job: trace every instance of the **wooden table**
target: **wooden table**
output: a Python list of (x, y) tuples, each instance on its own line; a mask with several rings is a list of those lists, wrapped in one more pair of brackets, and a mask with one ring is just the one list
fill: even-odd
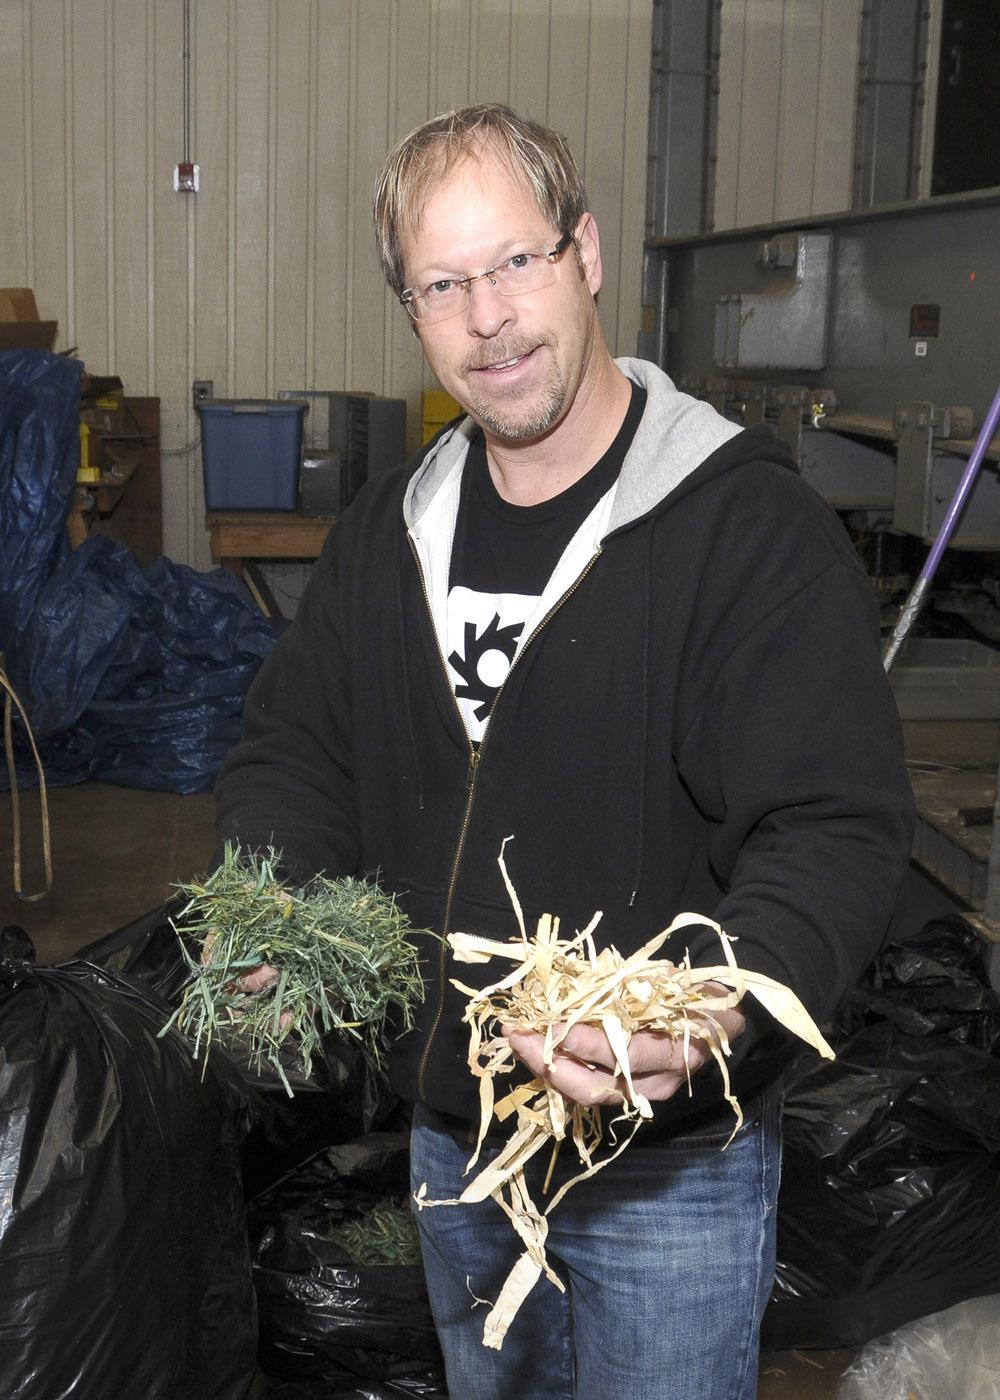
[(212, 558), (241, 578), (245, 562), (260, 559), (313, 559), (318, 558), (334, 517), (306, 517), (294, 512), (231, 511), (233, 512), (206, 512), (206, 524), (209, 530)]

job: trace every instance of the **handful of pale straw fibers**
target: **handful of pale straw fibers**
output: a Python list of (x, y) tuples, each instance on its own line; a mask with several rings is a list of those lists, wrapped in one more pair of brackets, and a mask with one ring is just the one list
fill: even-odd
[[(486, 1318), (483, 1343), (498, 1350), (517, 1311), (543, 1273), (561, 1291), (565, 1286), (546, 1260), (547, 1217), (571, 1187), (608, 1164), (627, 1147), (643, 1119), (652, 1118), (652, 1107), (631, 1080), (628, 1051), (631, 1035), (644, 1029), (676, 1036), (686, 1059), (692, 1041), (700, 1041), (720, 1066), (725, 1098), (734, 1111), (734, 1134), (744, 1117), (730, 1086), (726, 1060), (731, 1047), (717, 1013), (735, 1007), (749, 991), (778, 1022), (829, 1059), (833, 1052), (795, 994), (775, 979), (738, 967), (730, 939), (719, 925), (701, 915), (685, 912), (636, 952), (626, 958), (610, 945), (598, 951), (593, 935), (601, 913), (571, 939), (559, 938), (559, 919), (543, 914), (533, 939), (527, 936), (522, 910), (500, 854), (499, 863), (517, 918), (521, 936), (506, 943), (456, 932), (448, 937), (457, 961), (483, 964), (496, 956), (515, 964), (510, 974), (480, 991), (452, 982), (469, 997), (464, 1017), (470, 1028), (469, 1067), (480, 1080), (480, 1136), (467, 1169), (474, 1166), (493, 1117), (502, 1122), (516, 1114), (516, 1130), (495, 1161), (479, 1173), (456, 1201), (430, 1201), (425, 1183), (415, 1196), (420, 1207), (481, 1202), (491, 1196), (504, 1210), (525, 1247)], [(578, 1023), (602, 1028), (616, 1060), (614, 1071), (623, 1084), (621, 1112), (613, 1122), (625, 1125), (602, 1156), (597, 1156), (604, 1134), (600, 1109), (567, 1100), (552, 1085), (536, 1078), (496, 1100), (493, 1080), (515, 1068), (515, 1055), (500, 1026), (544, 1034), (544, 1062), (550, 1066), (557, 1047)], [(546, 1189), (560, 1144), (570, 1137), (583, 1169), (564, 1184), (541, 1211), (531, 1198), (524, 1175), (525, 1164), (547, 1143), (552, 1147)], [(724, 960), (719, 966), (692, 968), (687, 956), (679, 963), (655, 956), (673, 933), (690, 925), (707, 925), (718, 933)]]

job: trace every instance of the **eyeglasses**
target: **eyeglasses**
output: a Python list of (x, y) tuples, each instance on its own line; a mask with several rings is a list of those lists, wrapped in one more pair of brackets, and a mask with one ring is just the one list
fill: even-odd
[(461, 277), (438, 279), (420, 287), (407, 288), (398, 298), (414, 321), (422, 325), (428, 325), (447, 319), (464, 311), (470, 300), (472, 284), (486, 277), (502, 296), (511, 297), (541, 289), (555, 281), (555, 261), (572, 243), (572, 235), (567, 231), (552, 249), (532, 249), (516, 252), (497, 265), (477, 274)]

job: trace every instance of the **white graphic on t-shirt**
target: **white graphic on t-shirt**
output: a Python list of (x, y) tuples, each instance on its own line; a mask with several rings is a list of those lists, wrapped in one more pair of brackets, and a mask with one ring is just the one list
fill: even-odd
[(461, 585), (450, 590), (448, 600), (449, 673), (457, 701), (471, 739), (478, 741), (483, 737), (491, 708), (513, 662), (526, 620), (538, 604), (537, 596), (513, 593), (499, 594), (477, 592)]

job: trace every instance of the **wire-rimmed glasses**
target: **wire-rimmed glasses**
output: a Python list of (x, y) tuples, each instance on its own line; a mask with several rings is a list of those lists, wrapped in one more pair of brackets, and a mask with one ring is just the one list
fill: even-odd
[(414, 322), (425, 326), (447, 319), (464, 311), (470, 300), (472, 284), (486, 277), (501, 295), (511, 297), (541, 289), (554, 281), (556, 274), (556, 261), (572, 242), (572, 235), (567, 231), (552, 249), (532, 248), (517, 251), (496, 265), (481, 272), (463, 277), (440, 278), (421, 286), (406, 288), (398, 298)]

